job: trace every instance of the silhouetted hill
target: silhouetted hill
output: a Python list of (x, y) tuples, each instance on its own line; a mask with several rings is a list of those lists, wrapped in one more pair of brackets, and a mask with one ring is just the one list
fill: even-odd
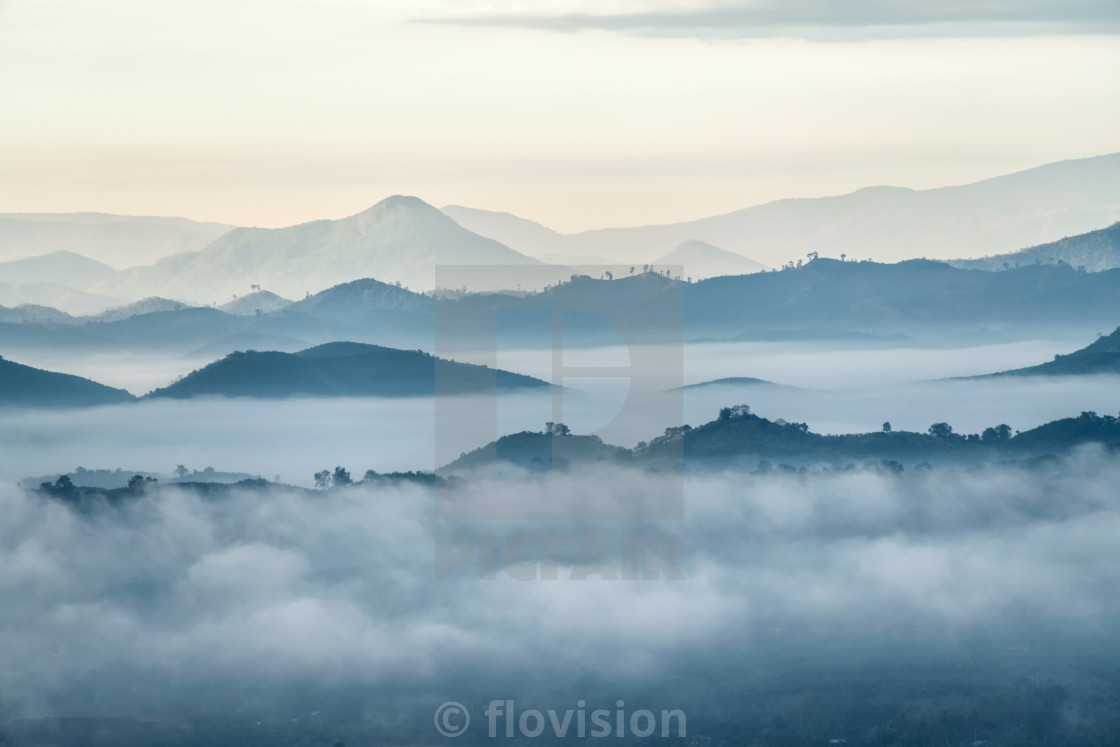
[(294, 353), (246, 351), (234, 353), (186, 376), (172, 385), (152, 392), (149, 397), (188, 398), (198, 396), (277, 398), (296, 396), (379, 396), (386, 397), (431, 396), (436, 393), (437, 376), (441, 395), (525, 387), (547, 387), (547, 382), (514, 373), (440, 359), (426, 353), (348, 342), (334, 342)]
[(51, 307), (28, 304), (24, 304), (13, 308), (0, 306), (0, 322), (38, 324), (46, 323), (59, 324), (79, 324), (80, 320), (62, 311)]
[(101, 313), (91, 317), (88, 321), (101, 322), (110, 322), (123, 320), (138, 315), (167, 311), (176, 311), (189, 308), (188, 304), (155, 296), (151, 296), (129, 304), (108, 309)]
[(497, 464), (508, 464), (532, 472), (563, 471), (573, 464), (592, 462), (611, 462), (628, 456), (628, 450), (606, 444), (597, 436), (567, 435), (558, 438), (543, 432), (525, 431), (500, 437), (494, 442), (464, 454), (437, 472), (444, 473), (464, 472)]
[(240, 331), (246, 324), (246, 318), (232, 316), (216, 309), (197, 307), (187, 307), (178, 309), (139, 314), (115, 321), (87, 323), (84, 328), (98, 344), (127, 349), (154, 348), (194, 348)]
[(1004, 270), (1031, 264), (1054, 264), (1063, 262), (1073, 267), (1091, 272), (1120, 268), (1120, 221), (1109, 227), (1009, 253), (976, 259), (952, 261), (953, 266), (968, 269), (978, 269), (991, 271)]
[(116, 389), (76, 376), (42, 370), (0, 358), (0, 406), (10, 406), (52, 408), (82, 407), (121, 403), (133, 401), (134, 397), (124, 390)]
[(1056, 355), (1054, 360), (1040, 365), (972, 378), (986, 378), (1004, 376), (1059, 376), (1109, 374), (1120, 374), (1120, 328), (1117, 328), (1112, 334), (1103, 336), (1088, 346), (1067, 355)]
[(754, 273), (767, 269), (765, 265), (736, 253), (727, 251), (706, 242), (695, 240), (687, 240), (671, 251), (657, 258), (654, 262), (655, 267), (666, 265), (678, 265), (683, 268), (682, 275), (698, 280), (713, 277)]
[(250, 316), (277, 311), (291, 305), (292, 301), (288, 300), (266, 290), (260, 290), (236, 299), (219, 307), (223, 312), (240, 316)]
[(754, 414), (744, 405), (722, 408), (716, 419), (694, 428), (687, 425), (667, 428), (663, 434), (629, 449), (609, 445), (592, 436), (553, 437), (543, 433), (524, 432), (505, 436), (446, 465), (440, 472), (454, 473), (502, 463), (528, 470), (541, 470), (559, 456), (566, 468), (608, 459), (657, 470), (714, 467), (732, 467), (748, 469), (793, 468), (813, 465), (843, 467), (857, 463), (870, 463), (889, 471), (900, 472), (919, 465), (943, 463), (977, 464), (1064, 454), (1081, 445), (1091, 443), (1120, 447), (1120, 418), (1088, 412), (1014, 435), (1010, 426), (994, 424), (979, 434), (956, 434), (947, 423), (932, 424), (928, 432), (885, 431), (857, 434), (823, 435), (812, 432), (806, 424), (767, 419)]
[(78, 290), (86, 290), (98, 282), (104, 281), (116, 274), (115, 270), (107, 265), (69, 251), (57, 251), (48, 254), (4, 262), (0, 262), (0, 276), (6, 283), (21, 284), (40, 284), (47, 283), (60, 285)]
[(679, 387), (680, 390), (688, 390), (722, 386), (753, 386), (776, 387), (783, 386), (766, 380), (749, 377), (725, 377), (717, 379), (706, 381)]
[(305, 340), (312, 343), (344, 339), (403, 347), (431, 347), (434, 303), (431, 298), (372, 278), (364, 278), (335, 286), (291, 304), (275, 312), (253, 320), (245, 330), (246, 334), (269, 335)]

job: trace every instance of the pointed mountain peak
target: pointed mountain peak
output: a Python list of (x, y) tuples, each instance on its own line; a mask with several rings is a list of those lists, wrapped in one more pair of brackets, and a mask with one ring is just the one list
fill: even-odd
[(359, 214), (359, 216), (380, 216), (409, 214), (422, 215), (434, 214), (442, 217), (444, 213), (418, 197), (406, 195), (393, 195), (382, 200)]

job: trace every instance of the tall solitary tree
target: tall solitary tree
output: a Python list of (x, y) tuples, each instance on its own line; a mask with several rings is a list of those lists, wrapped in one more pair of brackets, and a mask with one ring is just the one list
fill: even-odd
[(336, 466), (332, 476), (332, 481), (335, 486), (344, 486), (352, 484), (351, 474), (341, 466)]

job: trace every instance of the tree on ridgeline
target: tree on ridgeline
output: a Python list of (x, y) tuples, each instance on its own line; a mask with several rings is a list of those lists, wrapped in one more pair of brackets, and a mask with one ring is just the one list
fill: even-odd
[(998, 442), (1010, 440), (1012, 433), (1012, 428), (1006, 424), (1001, 424), (997, 426), (986, 428), (981, 435), (981, 439), (986, 442)]
[(928, 434), (934, 438), (945, 439), (949, 439), (954, 435), (952, 427), (948, 423), (942, 422), (931, 424), (928, 430)]

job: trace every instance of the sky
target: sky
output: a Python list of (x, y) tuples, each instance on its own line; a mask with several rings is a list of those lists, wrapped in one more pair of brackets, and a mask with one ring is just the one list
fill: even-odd
[(548, 0), (541, 2), (450, 0), (294, 0), (154, 3), (137, 0), (0, 0), (0, 212), (97, 211), (181, 216), (243, 225), (276, 226), (353, 214), (392, 194), (414, 194), (437, 206), (456, 204), (513, 212), (566, 232), (609, 226), (672, 222), (721, 213), (779, 198), (836, 194), (879, 183), (926, 188), (973, 181), (1058, 160), (1120, 152), (1120, 11), (1114, 3), (1095, 0), (937, 4), (865, 0), (839, 5), (816, 0), (777, 2), (730, 0)]

